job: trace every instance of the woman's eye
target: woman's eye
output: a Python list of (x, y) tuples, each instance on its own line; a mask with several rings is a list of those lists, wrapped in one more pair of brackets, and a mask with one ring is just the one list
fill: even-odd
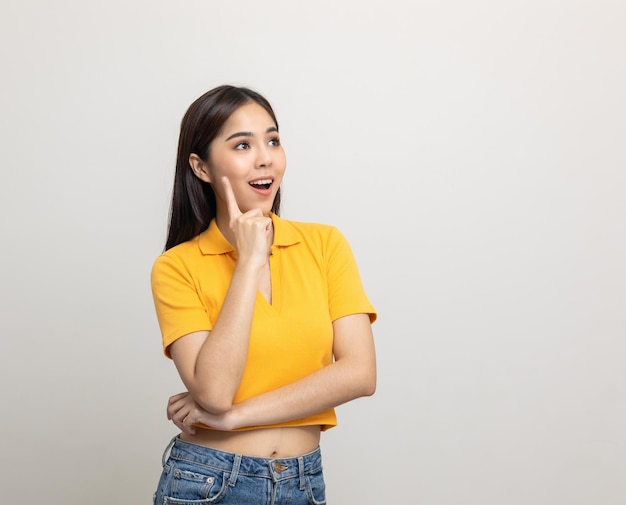
[(275, 137), (271, 139), (270, 138), (269, 145), (274, 146), (280, 146), (280, 139), (277, 137)]
[(249, 147), (249, 143), (247, 142), (239, 142), (235, 147), (235, 149), (240, 150), (248, 149)]

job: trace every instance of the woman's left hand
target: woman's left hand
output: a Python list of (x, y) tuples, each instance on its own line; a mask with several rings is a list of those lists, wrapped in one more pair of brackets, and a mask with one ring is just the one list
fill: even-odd
[(202, 423), (214, 429), (222, 431), (230, 431), (234, 428), (229, 425), (229, 412), (219, 415), (211, 414), (198, 405), (198, 404), (188, 392), (185, 392), (174, 395), (169, 398), (167, 408), (167, 418), (173, 421), (175, 425), (185, 433), (190, 435), (194, 435), (196, 431), (194, 425), (197, 423)]

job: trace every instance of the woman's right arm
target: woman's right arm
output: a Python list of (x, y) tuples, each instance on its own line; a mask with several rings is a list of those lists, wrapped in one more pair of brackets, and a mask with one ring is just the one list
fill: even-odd
[(243, 373), (247, 352), (257, 285), (254, 272), (244, 268), (236, 268), (221, 311), (212, 331), (201, 331), (188, 334), (178, 339), (170, 345), (170, 353), (183, 382), (196, 401), (209, 412), (217, 414), (230, 410)]
[(183, 382), (194, 399), (208, 412), (219, 415), (230, 410), (245, 367), (254, 308), (262, 270), (268, 260), (272, 220), (257, 209), (241, 214), (228, 180), (224, 178), (223, 182), (228, 208), (230, 225), (237, 252), (237, 263), (221, 311), (211, 332), (201, 331), (188, 334), (176, 340), (170, 347), (170, 353)]

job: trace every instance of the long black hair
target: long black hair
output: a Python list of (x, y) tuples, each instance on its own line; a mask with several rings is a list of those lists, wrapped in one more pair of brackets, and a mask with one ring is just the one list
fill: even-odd
[[(258, 93), (248, 88), (225, 85), (215, 88), (202, 95), (191, 104), (184, 116), (181, 123), (173, 191), (169, 217), (168, 234), (165, 251), (196, 236), (205, 230), (216, 215), (216, 197), (211, 185), (199, 179), (194, 173), (189, 162), (190, 155), (194, 153), (204, 161), (208, 162), (210, 144), (217, 136), (230, 116), (240, 107), (251, 102), (257, 103), (267, 111), (278, 129), (278, 123), (270, 103)], [(276, 195), (271, 211), (279, 215), (280, 203), (280, 188)]]

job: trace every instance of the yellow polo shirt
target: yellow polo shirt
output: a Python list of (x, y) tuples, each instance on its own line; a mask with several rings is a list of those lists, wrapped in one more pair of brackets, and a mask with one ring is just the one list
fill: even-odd
[[(291, 383), (331, 363), (333, 342), (332, 321), (349, 314), (367, 313), (373, 323), (377, 314), (365, 294), (354, 257), (347, 241), (337, 228), (327, 225), (289, 221), (272, 214), (274, 229), (274, 242), (271, 248), (270, 267), (272, 290), (272, 304), (257, 292), (245, 371), (235, 398), (235, 403)], [(168, 346), (177, 339), (192, 332), (212, 329), (220, 312), (236, 263), (236, 251), (224, 237), (214, 219), (207, 230), (196, 237), (169, 250), (158, 257), (153, 266), (151, 280), (156, 312), (162, 335), (164, 353), (169, 357)], [(337, 424), (334, 408), (308, 417), (271, 426), (290, 426), (321, 425), (325, 430)]]

